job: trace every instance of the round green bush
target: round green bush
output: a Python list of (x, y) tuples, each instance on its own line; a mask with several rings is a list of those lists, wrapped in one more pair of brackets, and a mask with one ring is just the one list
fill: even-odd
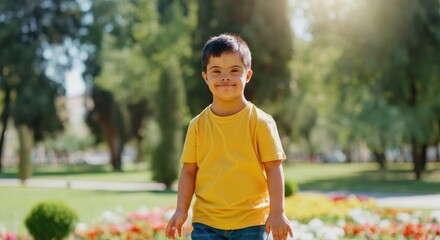
[(297, 183), (296, 183), (285, 181), (285, 186), (284, 184), (285, 190), (285, 197), (293, 196), (294, 195), (298, 192), (299, 188)]
[(60, 240), (66, 238), (74, 229), (76, 223), (78, 219), (76, 212), (71, 209), (62, 202), (58, 201), (43, 201), (36, 205), (31, 211), (25, 220), (25, 224), (27, 228), (29, 233), (33, 236), (35, 240)]

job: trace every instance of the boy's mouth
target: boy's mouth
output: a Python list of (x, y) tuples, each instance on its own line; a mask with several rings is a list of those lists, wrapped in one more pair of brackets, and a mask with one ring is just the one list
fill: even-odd
[(217, 84), (216, 87), (235, 87), (235, 85), (233, 84)]

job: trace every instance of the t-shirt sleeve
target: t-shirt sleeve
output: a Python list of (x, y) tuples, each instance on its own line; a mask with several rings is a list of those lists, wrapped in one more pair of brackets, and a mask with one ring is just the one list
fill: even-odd
[(197, 138), (196, 125), (192, 120), (190, 123), (187, 131), (182, 154), (180, 161), (182, 163), (196, 163), (197, 161)]
[(265, 162), (277, 160), (285, 160), (286, 158), (279, 135), (276, 124), (273, 118), (269, 115), (268, 116), (259, 121), (257, 132), (257, 137), (258, 149), (260, 157), (262, 162)]

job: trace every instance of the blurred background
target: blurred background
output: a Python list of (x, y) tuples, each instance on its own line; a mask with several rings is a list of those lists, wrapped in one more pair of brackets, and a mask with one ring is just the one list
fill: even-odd
[(180, 154), (188, 121), (211, 102), (211, 94), (201, 78), (201, 50), (205, 41), (211, 36), (226, 32), (238, 34), (248, 42), (253, 55), (253, 78), (246, 88), (246, 98), (275, 117), (289, 162), (337, 163), (377, 162), (377, 167), (383, 172), (391, 162), (410, 162), (414, 179), (421, 179), (429, 162), (440, 164), (440, 0), (272, 0), (211, 0), (15, 0), (0, 2), (0, 109), (1, 113), (0, 170), (7, 168), (17, 169), (17, 176), (23, 181), (31, 177), (36, 165), (108, 165), (114, 171), (123, 171), (126, 164), (142, 163), (153, 171), (152, 180), (171, 186), (178, 176)]

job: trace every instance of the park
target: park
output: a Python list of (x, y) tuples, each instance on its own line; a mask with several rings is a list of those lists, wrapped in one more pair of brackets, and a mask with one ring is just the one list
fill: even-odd
[[(165, 228), (176, 207), (181, 154), (190, 121), (213, 102), (212, 96), (201, 75), (201, 51), (206, 39), (221, 33), (234, 33), (245, 39), (252, 53), (252, 77), (244, 90), (245, 98), (273, 117), (287, 159), (283, 163), (285, 213), (293, 230), (295, 240), (372, 239), (440, 239), (440, 2), (436, 0), (364, 0), (261, 0), (233, 1), (211, 0), (40, 0), (36, 1), (5, 1), (0, 4), (0, 209), (0, 240), (32, 240), (62, 239), (75, 240), (110, 239), (165, 239)], [(181, 239), (189, 239), (192, 229), (190, 212)]]

